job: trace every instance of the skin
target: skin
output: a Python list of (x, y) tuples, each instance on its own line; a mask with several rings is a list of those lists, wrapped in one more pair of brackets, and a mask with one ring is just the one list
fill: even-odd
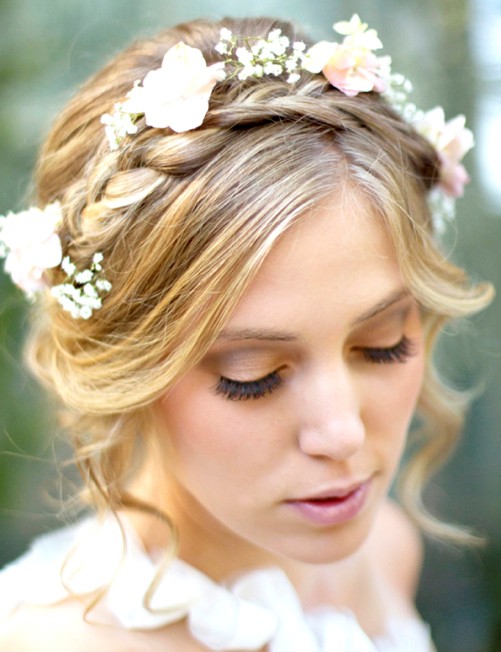
[[(345, 192), (342, 197), (334, 196), (292, 227), (274, 248), (239, 303), (226, 328), (202, 361), (184, 376), (159, 404), (159, 421), (163, 433), (161, 461), (167, 468), (167, 509), (180, 531), (180, 556), (217, 579), (255, 565), (281, 565), (300, 589), (310, 564), (325, 564), (345, 559), (357, 551), (370, 532), (398, 466), (422, 381), (424, 359), (419, 309), (405, 288), (392, 247), (376, 216), (361, 196)], [(318, 525), (301, 516), (291, 501), (362, 484), (368, 486), (362, 507), (355, 517), (333, 525)], [(253, 399), (237, 400), (243, 391), (221, 377), (244, 383), (255, 392), (255, 380), (272, 375), (272, 391)], [(408, 340), (407, 354), (382, 363), (373, 360), (401, 343), (403, 338)]]
[[(156, 451), (133, 490), (170, 514), (180, 534), (179, 556), (217, 580), (251, 567), (276, 564), (284, 569), (293, 583), (306, 610), (324, 604), (351, 610), (370, 637), (382, 634), (389, 619), (415, 616), (412, 604), (421, 559), (419, 537), (398, 508), (389, 502), (386, 495), (399, 462), (422, 382), (424, 359), (419, 308), (406, 292), (392, 248), (376, 217), (361, 197), (347, 192), (333, 197), (294, 225), (274, 248), (243, 297), (222, 334), (201, 362), (158, 402), (159, 433)], [(0, 647), (20, 652), (101, 650), (203, 652), (204, 648), (191, 637), (184, 621), (152, 632), (133, 632), (111, 625), (100, 627), (82, 620), (82, 603), (75, 599), (47, 608), (22, 607), (0, 629)], [(355, 515), (334, 525), (321, 525), (304, 518), (289, 501), (367, 481), (366, 495)], [(247, 400), (229, 400), (227, 379), (251, 382), (277, 371), (280, 380), (269, 393)], [(130, 518), (148, 550), (153, 551), (166, 543), (165, 528), (144, 515), (130, 514)], [(405, 355), (392, 356), (385, 363), (376, 363), (373, 357), (385, 357), (405, 336), (411, 344)], [(100, 621), (99, 607), (93, 615)]]

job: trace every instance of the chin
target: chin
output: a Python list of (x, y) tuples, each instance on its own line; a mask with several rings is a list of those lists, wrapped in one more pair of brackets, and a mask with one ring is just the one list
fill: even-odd
[(281, 557), (307, 564), (320, 565), (334, 563), (348, 558), (356, 553), (363, 545), (367, 539), (372, 528), (373, 521), (367, 515), (364, 519), (356, 520), (328, 530), (316, 531), (300, 536), (291, 536), (286, 538), (282, 546), (276, 541), (267, 547), (273, 553)]

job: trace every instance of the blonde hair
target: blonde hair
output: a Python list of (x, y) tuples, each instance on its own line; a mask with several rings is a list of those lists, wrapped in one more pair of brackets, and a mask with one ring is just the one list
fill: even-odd
[[(219, 23), (197, 21), (173, 28), (129, 48), (89, 81), (62, 113), (43, 147), (37, 171), (38, 200), (41, 205), (60, 200), (65, 218), (60, 233), (65, 250), (82, 269), (97, 250), (105, 254), (106, 277), (114, 284), (102, 307), (89, 321), (74, 320), (48, 296), (33, 322), (28, 351), (31, 368), (56, 393), (69, 414), (76, 459), (88, 491), (87, 499), (98, 508), (108, 509), (136, 503), (126, 491), (153, 425), (152, 404), (205, 354), (277, 239), (310, 209), (349, 182), (369, 198), (393, 240), (404, 278), (423, 309), (427, 335), (428, 371), (418, 407), (431, 426), (422, 448), (409, 467), (404, 492), (405, 501), (420, 523), (430, 531), (447, 536), (450, 532), (425, 512), (420, 500), (424, 479), (451, 451), (461, 420), (461, 408), (433, 371), (431, 352), (436, 335), (447, 319), (471, 314), (489, 303), (491, 287), (470, 285), (463, 271), (446, 261), (435, 245), (425, 196), (438, 178), (437, 152), (375, 94), (369, 92), (350, 99), (327, 84), (322, 76), (304, 73), (294, 87), (281, 78), (229, 80), (215, 86), (206, 120), (198, 130), (177, 134), (139, 124), (139, 131), (116, 151), (109, 151), (100, 119), (147, 71), (159, 67), (166, 50), (180, 40), (201, 50), (209, 64), (218, 60), (214, 48), (223, 25), (239, 35), (263, 36), (278, 26), (292, 41), (301, 38), (290, 24), (268, 19), (223, 20)], [(61, 282), (60, 272), (53, 272), (52, 283)]]

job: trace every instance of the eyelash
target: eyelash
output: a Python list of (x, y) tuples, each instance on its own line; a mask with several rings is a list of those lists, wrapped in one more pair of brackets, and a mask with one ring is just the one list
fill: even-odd
[[(231, 401), (254, 400), (262, 398), (273, 393), (284, 381), (277, 370), (259, 379), (250, 381), (238, 381), (225, 377), (220, 378), (215, 388), (215, 393)], [(398, 343), (390, 347), (383, 347), (363, 348), (359, 349), (365, 361), (372, 364), (405, 363), (414, 353), (413, 342), (404, 335)]]
[(238, 381), (223, 377), (220, 378), (215, 389), (216, 394), (223, 395), (226, 399), (234, 401), (254, 399), (258, 399), (270, 394), (282, 384), (283, 380), (277, 370), (259, 379), (251, 381)]
[(399, 342), (393, 346), (389, 347), (384, 347), (362, 348), (360, 351), (366, 361), (375, 364), (404, 363), (415, 354), (415, 351), (413, 343), (408, 337), (403, 336)]

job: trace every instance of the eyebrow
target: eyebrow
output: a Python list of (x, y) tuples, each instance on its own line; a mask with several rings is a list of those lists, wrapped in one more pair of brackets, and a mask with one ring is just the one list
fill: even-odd
[[(288, 331), (246, 328), (234, 329), (222, 330), (217, 339), (219, 341), (244, 341), (249, 340), (275, 342), (285, 342), (298, 341), (298, 336)], [(383, 299), (374, 306), (359, 316), (352, 322), (352, 326), (360, 324), (378, 315), (403, 299), (409, 296), (408, 290), (404, 289), (399, 289)]]
[(217, 339), (225, 341), (246, 340), (276, 341), (283, 342), (297, 341), (297, 336), (290, 332), (273, 330), (257, 329), (234, 329), (221, 331)]
[(404, 288), (391, 293), (389, 296), (383, 299), (374, 306), (359, 316), (352, 322), (352, 327), (367, 321), (372, 318), (385, 311), (393, 305), (410, 296), (408, 290)]

